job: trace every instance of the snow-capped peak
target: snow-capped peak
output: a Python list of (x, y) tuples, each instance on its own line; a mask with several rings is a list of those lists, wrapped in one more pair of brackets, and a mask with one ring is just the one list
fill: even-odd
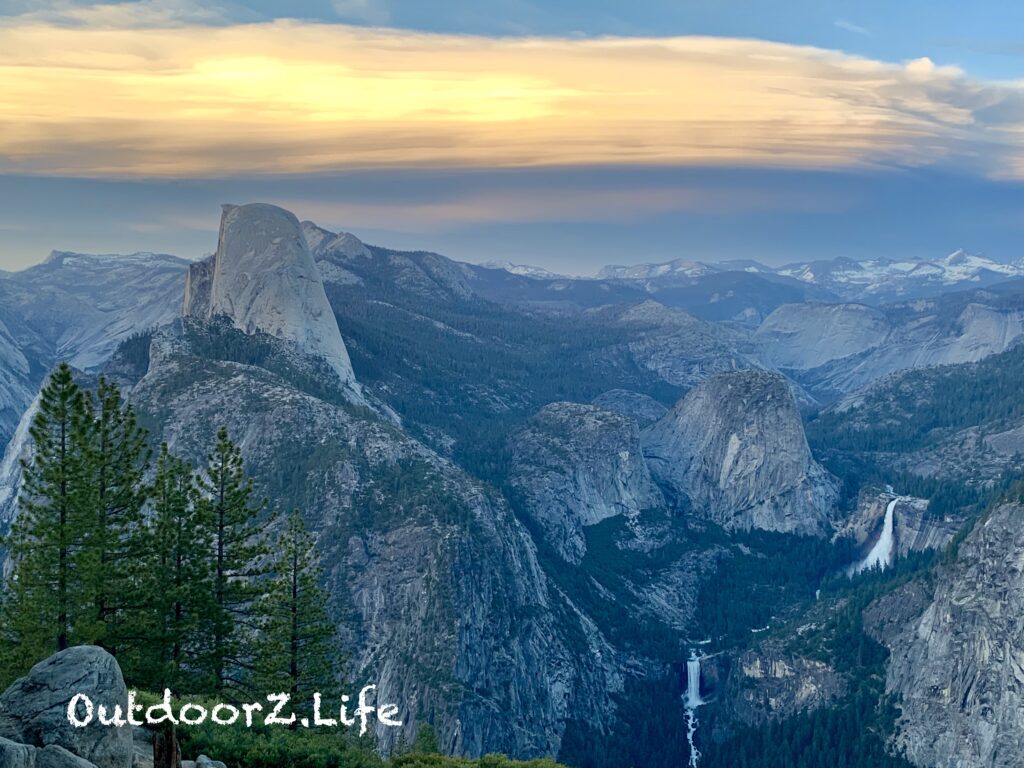
[(1005, 279), (1024, 276), (1024, 262), (1004, 263), (960, 249), (933, 260), (878, 257), (858, 261), (847, 257), (841, 257), (788, 264), (778, 267), (769, 267), (757, 262), (738, 260), (715, 262), (698, 262), (679, 259), (670, 262), (627, 266), (608, 266), (599, 271), (599, 279), (652, 280), (674, 278), (698, 278), (710, 273), (742, 271), (773, 274), (822, 287), (846, 299), (875, 302), (931, 295), (959, 287), (975, 287)]
[(540, 279), (566, 279), (567, 276), (550, 271), (544, 268), (530, 265), (516, 264), (506, 261), (490, 261), (478, 265), (488, 269), (503, 270), (512, 274)]

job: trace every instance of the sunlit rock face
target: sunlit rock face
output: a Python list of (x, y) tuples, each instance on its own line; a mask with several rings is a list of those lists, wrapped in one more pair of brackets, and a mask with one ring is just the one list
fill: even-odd
[(707, 379), (678, 402), (670, 412), (643, 433), (644, 452), (653, 476), (668, 492), (692, 511), (732, 530), (762, 530), (814, 535), (824, 534), (837, 499), (837, 481), (813, 459), (789, 384), (781, 375), (761, 370), (745, 370), (720, 374)]
[(260, 332), (294, 343), (305, 352), (325, 358), (344, 384), (354, 384), (355, 379), (348, 353), (298, 219), (290, 212), (269, 204), (223, 205), (218, 248), (212, 259), (191, 266), (186, 284), (184, 314), (198, 318), (227, 317), (235, 327), (248, 334)]

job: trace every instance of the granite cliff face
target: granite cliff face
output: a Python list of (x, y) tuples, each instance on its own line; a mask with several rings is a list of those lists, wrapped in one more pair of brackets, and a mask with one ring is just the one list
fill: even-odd
[(669, 413), (643, 433), (644, 453), (654, 478), (672, 494), (689, 505), (694, 514), (706, 516), (729, 530), (755, 529), (823, 536), (837, 500), (836, 480), (813, 460), (789, 385), (781, 375), (764, 371), (748, 370), (717, 375), (706, 380), (681, 399)]
[(634, 522), (643, 510), (662, 506), (664, 502), (649, 473), (643, 457), (636, 423), (629, 417), (593, 406), (564, 402), (546, 406), (511, 438), (512, 468), (509, 481), (522, 496), (526, 512), (542, 531), (546, 541), (568, 562), (579, 563), (586, 550), (583, 528), (620, 515)]
[(348, 354), (320, 276), (297, 217), (283, 209), (268, 204), (223, 205), (218, 248), (211, 260), (191, 266), (185, 283), (184, 315), (205, 319), (227, 316), (235, 327), (247, 334), (261, 332), (291, 342), (307, 353), (321, 357), (328, 362), (345, 386), (355, 386), (355, 380)]
[(847, 681), (831, 666), (819, 660), (806, 658), (785, 651), (782, 642), (765, 642), (740, 654), (729, 677), (726, 694), (730, 713), (738, 722), (750, 725), (758, 725), (822, 707), (843, 696), (848, 688)]
[(979, 523), (960, 546), (956, 561), (938, 578), (934, 597), (919, 617), (913, 619), (903, 631), (888, 639), (891, 655), (887, 675), (887, 690), (901, 697), (902, 716), (897, 744), (916, 765), (938, 768), (1007, 768), (1020, 765), (1024, 750), (1024, 538), (1024, 506), (1015, 502), (1002, 504)]

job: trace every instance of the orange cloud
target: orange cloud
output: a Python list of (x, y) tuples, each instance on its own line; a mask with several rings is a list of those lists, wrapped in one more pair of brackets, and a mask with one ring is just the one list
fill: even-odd
[(286, 21), (215, 26), (155, 18), (129, 24), (122, 12), (94, 13), (73, 25), (28, 16), (10, 20), (0, 33), (0, 165), (6, 172), (115, 177), (185, 177), (248, 173), (318, 172), (350, 168), (664, 164), (737, 164), (768, 167), (831, 168), (881, 164), (969, 163), (987, 173), (1024, 174), (1020, 137), (1024, 122), (1024, 95), (1015, 85), (980, 82), (924, 59), (898, 66), (818, 49), (751, 40), (707, 38), (496, 39)]

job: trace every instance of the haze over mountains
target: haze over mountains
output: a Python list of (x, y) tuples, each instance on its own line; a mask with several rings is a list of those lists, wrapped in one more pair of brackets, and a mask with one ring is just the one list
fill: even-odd
[[(434, 253), (394, 251), (320, 228), (272, 205), (224, 206), (216, 254), (198, 263), (149, 253), (118, 258), (56, 253), (44, 264), (0, 277), (0, 439), (9, 446), (0, 470), (0, 529), (16, 515), (20, 459), (30, 456), (31, 403), (51, 365), (67, 358), (86, 381), (99, 372), (119, 382), (153, 436), (198, 463), (220, 424), (237, 440), (251, 475), (276, 509), (300, 508), (316, 536), (334, 616), (354, 675), (378, 683), (381, 698), (401, 702), (405, 740), (429, 722), (448, 753), (557, 756), (574, 766), (678, 765), (689, 749), (680, 694), (692, 681), (706, 697), (698, 739), (712, 765), (727, 765), (774, 720), (798, 730), (810, 709), (826, 713), (821, 740), (858, 738), (858, 751), (929, 766), (938, 713), (958, 695), (948, 766), (995, 766), (1023, 758), (1015, 734), (1024, 717), (1016, 659), (1024, 656), (1015, 617), (980, 609), (969, 613), (970, 624), (1002, 649), (996, 658), (945, 618), (975, 593), (990, 606), (1009, 567), (1005, 546), (991, 557), (982, 509), (1023, 470), (1024, 405), (1017, 384), (1024, 330), (1024, 283), (1017, 268), (958, 253), (930, 264), (824, 262), (773, 269), (750, 263), (608, 267), (600, 279), (579, 279), (456, 262)], [(883, 573), (845, 576), (884, 535), (894, 542)], [(898, 732), (885, 695), (903, 694), (909, 704)], [(1012, 530), (1021, 507), (1006, 501), (992, 524)], [(937, 556), (962, 532), (965, 555)], [(385, 752), (399, 742), (395, 730), (377, 729)], [(988, 702), (999, 695), (1007, 709), (993, 720)], [(896, 589), (914, 590), (915, 600), (893, 598)], [(1004, 580), (1019, 600), (1016, 577)]]

